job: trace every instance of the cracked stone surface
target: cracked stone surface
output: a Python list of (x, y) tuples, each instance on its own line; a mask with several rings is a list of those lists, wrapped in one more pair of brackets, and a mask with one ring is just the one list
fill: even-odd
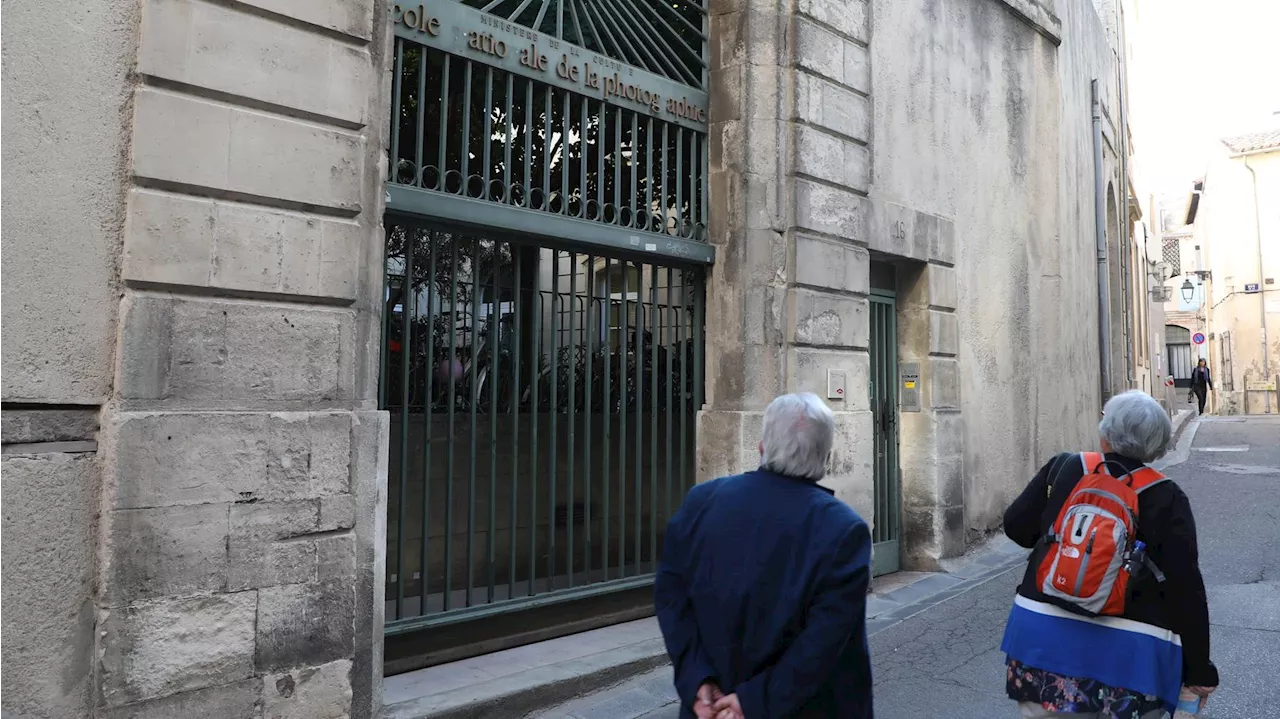
[[(1185, 442), (1197, 447), (1249, 446), (1247, 453), (1218, 453), (1181, 450), (1172, 455), (1164, 472), (1180, 484), (1191, 500), (1198, 526), (1201, 565), (1210, 598), (1213, 656), (1224, 682), (1201, 715), (1202, 719), (1261, 719), (1275, 717), (1280, 703), (1280, 684), (1275, 679), (1275, 667), (1280, 665), (1280, 475), (1280, 417), (1252, 417), (1243, 422), (1203, 421), (1189, 429)], [(1017, 716), (1017, 709), (1004, 695), (1004, 658), (998, 649), (1011, 599), (1022, 570), (1015, 568), (872, 636), (876, 719), (988, 719)], [(662, 668), (610, 690), (582, 698), (539, 717), (583, 719), (678, 719), (669, 668)], [(1242, 466), (1267, 469), (1240, 472)]]

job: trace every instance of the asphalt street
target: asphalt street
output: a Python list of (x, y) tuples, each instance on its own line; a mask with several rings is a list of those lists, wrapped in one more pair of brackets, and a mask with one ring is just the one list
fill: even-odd
[[(1280, 716), (1280, 545), (1280, 416), (1241, 418), (1207, 418), (1188, 427), (1185, 442), (1165, 462), (1165, 472), (1182, 486), (1191, 500), (1196, 517), (1201, 554), (1200, 561), (1209, 594), (1212, 629), (1212, 654), (1224, 682), (1201, 715), (1207, 719), (1275, 719)], [(1018, 716), (1015, 706), (1004, 696), (1004, 658), (999, 649), (1003, 626), (1021, 569), (1014, 569), (872, 636), (871, 643), (875, 675), (875, 698), (877, 719), (989, 719)], [(646, 719), (677, 719), (676, 706), (665, 699), (665, 706), (645, 705), (645, 697), (669, 696), (669, 670), (660, 670), (587, 701), (577, 701), (568, 716), (593, 718), (642, 717)]]

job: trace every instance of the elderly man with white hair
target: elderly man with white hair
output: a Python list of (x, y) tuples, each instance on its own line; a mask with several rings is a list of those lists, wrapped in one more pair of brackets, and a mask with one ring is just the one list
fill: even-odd
[(657, 614), (673, 666), (683, 717), (738, 719), (826, 718), (869, 719), (872, 715), (872, 681), (866, 634), (865, 605), (870, 575), (871, 539), (868, 526), (851, 508), (817, 483), (824, 475), (834, 439), (834, 414), (817, 395), (806, 393), (780, 396), (764, 413), (759, 470), (721, 478), (694, 487), (668, 527), (655, 589)]

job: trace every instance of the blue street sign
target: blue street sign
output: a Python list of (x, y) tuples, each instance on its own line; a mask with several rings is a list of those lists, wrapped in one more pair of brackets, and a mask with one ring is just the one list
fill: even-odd
[(1244, 285), (1244, 291), (1247, 293), (1256, 293), (1261, 291), (1259, 283), (1249, 283)]
[(1197, 332), (1192, 336), (1192, 340), (1194, 344), (1199, 345), (1204, 344), (1206, 339), (1204, 334)]

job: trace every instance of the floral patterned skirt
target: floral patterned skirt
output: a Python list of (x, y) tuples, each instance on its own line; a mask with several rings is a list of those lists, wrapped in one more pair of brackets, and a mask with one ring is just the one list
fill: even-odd
[(1106, 685), (1094, 680), (1066, 677), (1029, 666), (1010, 658), (1007, 663), (1007, 694), (1012, 700), (1037, 704), (1052, 712), (1071, 713), (1099, 713), (1103, 716), (1118, 719), (1139, 719), (1147, 713), (1164, 709), (1163, 702), (1157, 697)]

